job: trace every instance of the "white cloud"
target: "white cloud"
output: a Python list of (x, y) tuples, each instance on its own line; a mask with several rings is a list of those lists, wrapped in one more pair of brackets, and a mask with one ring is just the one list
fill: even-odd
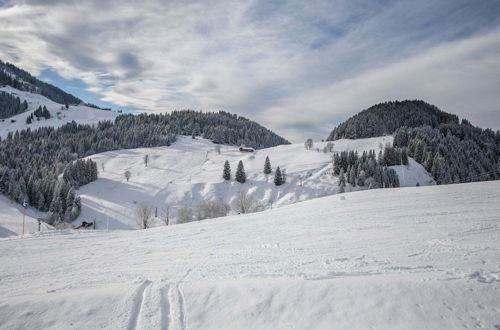
[[(281, 3), (262, 1), (142, 1), (139, 6), (136, 1), (54, 1), (15, 1), (13, 6), (0, 9), (0, 58), (18, 65), (35, 74), (48, 67), (66, 78), (83, 80), (88, 86), (87, 90), (101, 95), (103, 101), (153, 112), (187, 108), (210, 110), (224, 109), (256, 120), (292, 140), (299, 141), (307, 136), (326, 137), (333, 124), (374, 103), (390, 99), (419, 98), (435, 104), (446, 110), (465, 115), (478, 124), (499, 128), (500, 117), (494, 113), (498, 99), (493, 84), (497, 84), (498, 32), (479, 36), (500, 20), (494, 18), (494, 2), (485, 1), (481, 6), (462, 0), (435, 2), (430, 0), (397, 2), (383, 6), (371, 1), (289, 1)], [(464, 40), (435, 47), (445, 41), (460, 39)]]
[[(286, 128), (294, 125), (297, 121), (306, 124), (322, 123), (331, 120), (327, 126), (332, 126), (338, 122), (374, 104), (389, 100), (422, 99), (437, 106), (445, 111), (454, 113), (471, 120), (474, 124), (500, 130), (500, 29), (482, 36), (444, 44), (430, 49), (426, 52), (380, 69), (366, 71), (359, 75), (289, 99), (278, 106), (270, 108), (268, 112), (276, 114), (269, 117), (274, 122), (268, 122), (270, 126)], [(300, 114), (293, 118), (287, 117), (287, 113)], [(304, 138), (307, 134), (301, 134), (300, 139)], [(267, 121), (263, 116), (262, 121)]]

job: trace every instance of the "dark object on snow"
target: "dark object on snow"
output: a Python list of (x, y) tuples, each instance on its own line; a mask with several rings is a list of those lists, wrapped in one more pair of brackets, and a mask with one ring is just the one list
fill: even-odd
[(254, 152), (255, 150), (253, 148), (241, 147), (239, 149), (240, 152)]
[(81, 225), (75, 228), (75, 229), (88, 228), (93, 227), (94, 223), (93, 222), (89, 222), (83, 221)]

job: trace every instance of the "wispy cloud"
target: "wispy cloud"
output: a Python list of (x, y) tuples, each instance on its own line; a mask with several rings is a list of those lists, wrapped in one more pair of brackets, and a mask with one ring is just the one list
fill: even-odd
[(499, 100), (495, 86), (499, 85), (500, 6), (497, 1), (363, 1), (359, 0), (343, 1), (140, 1), (125, 1), (24, 1), (0, 2), (0, 58), (21, 66), (36, 74), (46, 69), (53, 70), (65, 78), (82, 80), (88, 87), (88, 91), (101, 95), (102, 101), (152, 112), (160, 112), (185, 108), (212, 110), (225, 109), (254, 119), (297, 142), (307, 136), (325, 137), (333, 124), (376, 102), (399, 98), (420, 98), (435, 104), (446, 110), (468, 117), (475, 123), (500, 129)]

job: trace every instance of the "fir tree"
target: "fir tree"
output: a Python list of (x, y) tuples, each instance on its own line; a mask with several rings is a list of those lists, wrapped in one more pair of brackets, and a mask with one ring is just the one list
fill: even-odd
[(264, 174), (270, 174), (272, 171), (271, 164), (268, 156), (266, 156), (264, 167)]
[(226, 180), (226, 181), (231, 179), (231, 172), (230, 165), (228, 160), (226, 160), (224, 164), (223, 175), (223, 179)]
[(274, 180), (274, 184), (277, 186), (279, 186), (283, 184), (283, 180), (281, 171), (279, 166), (276, 168)]
[(244, 183), (246, 182), (246, 174), (244, 169), (243, 162), (240, 160), (238, 164), (235, 176), (237, 182)]

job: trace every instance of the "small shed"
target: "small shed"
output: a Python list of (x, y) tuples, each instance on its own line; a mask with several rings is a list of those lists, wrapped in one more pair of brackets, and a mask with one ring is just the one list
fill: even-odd
[(256, 151), (252, 148), (245, 147), (241, 146), (239, 149), (240, 152), (248, 152), (252, 153)]

